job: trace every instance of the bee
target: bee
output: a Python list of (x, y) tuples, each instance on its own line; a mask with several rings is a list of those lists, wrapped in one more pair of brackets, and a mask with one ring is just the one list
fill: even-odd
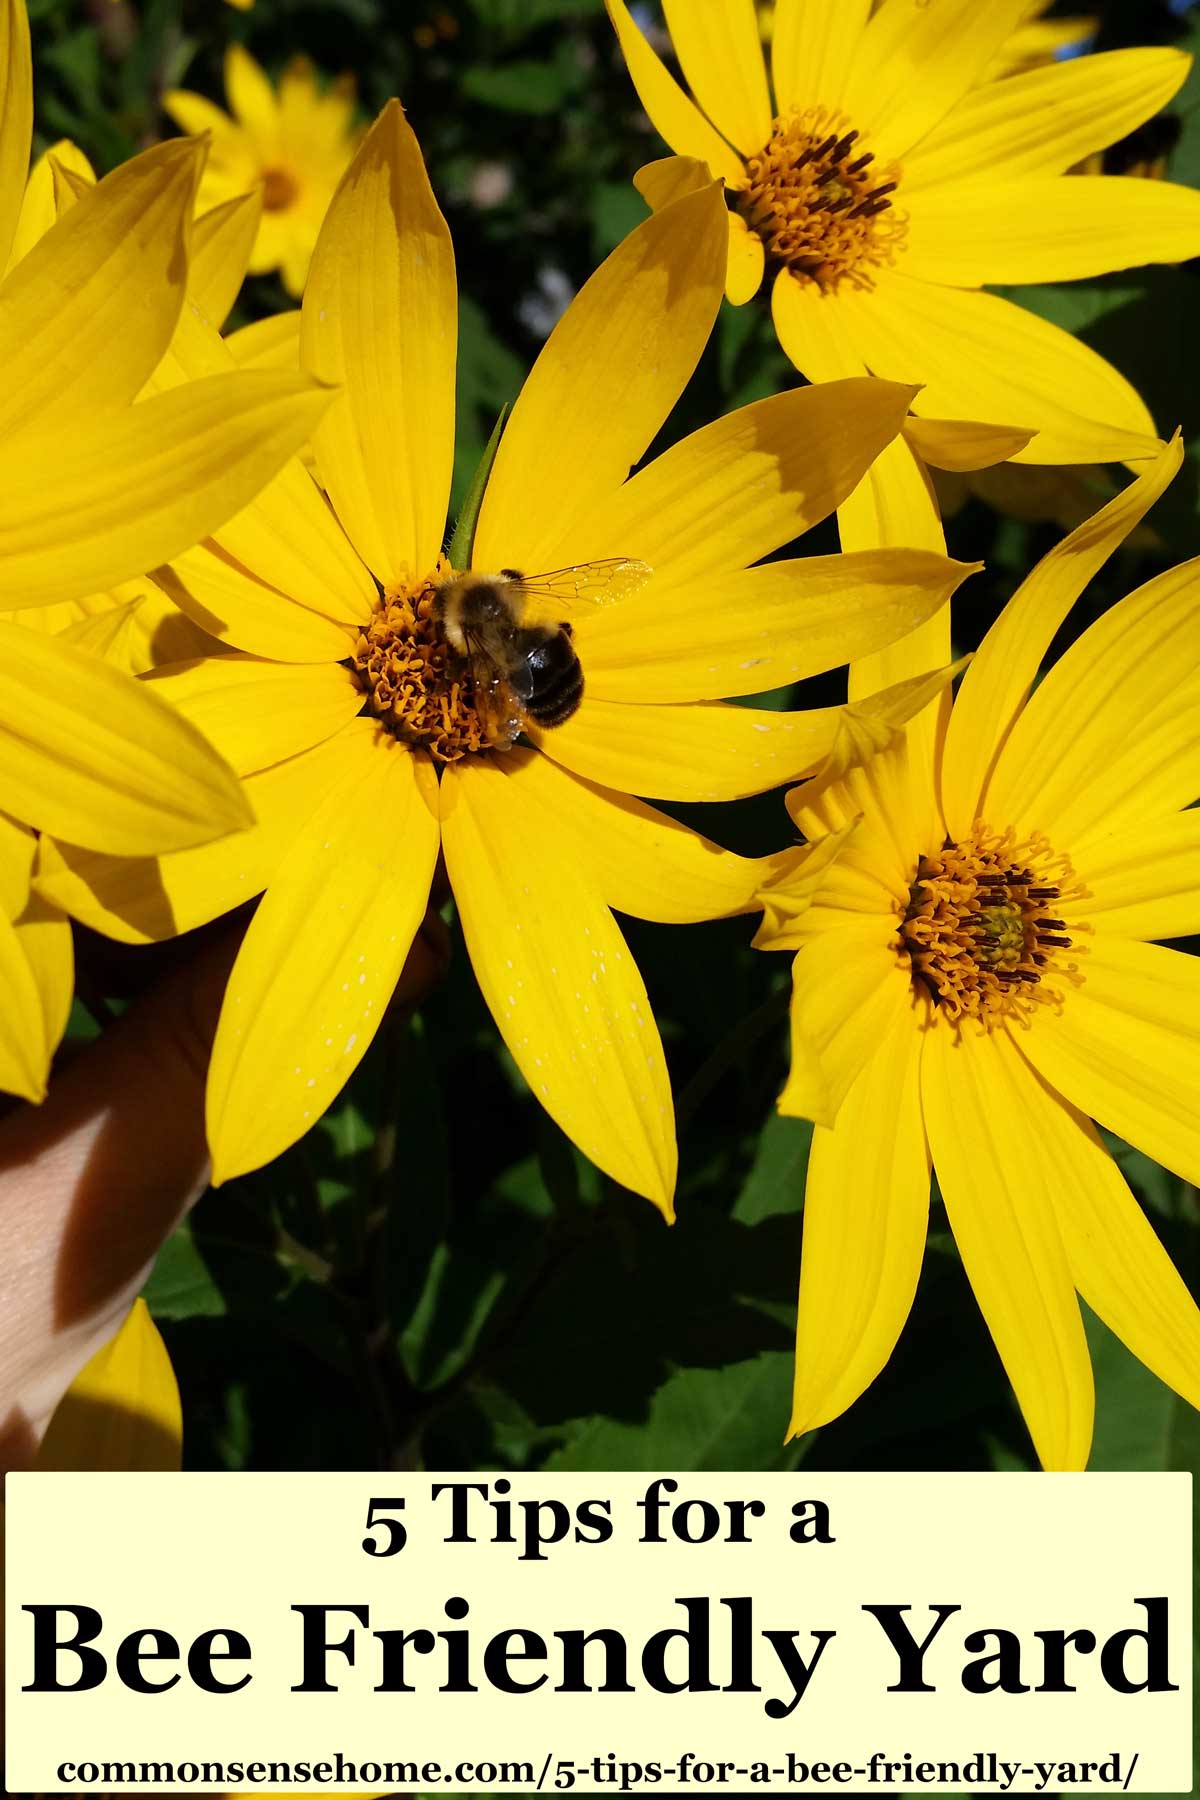
[(434, 614), (452, 650), (468, 665), (474, 684), (476, 708), (487, 716), (495, 740), (513, 742), (527, 719), (545, 730), (562, 724), (577, 711), (584, 691), (584, 675), (575, 646), (571, 612), (577, 605), (609, 605), (637, 591), (653, 573), (647, 564), (633, 559), (609, 558), (530, 576), (508, 567), (495, 574), (467, 571), (439, 585), (434, 600)]

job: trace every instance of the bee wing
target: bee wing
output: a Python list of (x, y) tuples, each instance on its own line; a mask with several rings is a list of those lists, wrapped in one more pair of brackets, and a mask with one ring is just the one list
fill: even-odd
[(641, 560), (617, 557), (586, 562), (547, 572), (521, 577), (521, 588), (528, 600), (527, 619), (542, 618), (548, 622), (562, 617), (561, 608), (573, 609), (582, 606), (604, 606), (620, 602), (638, 591), (652, 577), (653, 569)]

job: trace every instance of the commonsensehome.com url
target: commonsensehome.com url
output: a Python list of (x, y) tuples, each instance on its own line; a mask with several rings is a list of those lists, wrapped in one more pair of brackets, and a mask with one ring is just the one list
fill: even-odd
[(333, 1760), (312, 1762), (63, 1762), (56, 1769), (61, 1786), (233, 1789), (328, 1786), (337, 1790), (359, 1785), (379, 1791), (513, 1787), (527, 1792), (593, 1787), (629, 1791), (644, 1786), (666, 1785), (675, 1788), (784, 1787), (827, 1785), (963, 1787), (1041, 1792), (1052, 1786), (1127, 1791), (1141, 1753), (1111, 1752), (1097, 1761), (1023, 1761), (1006, 1759), (993, 1752), (975, 1752), (966, 1761), (924, 1760), (909, 1752), (898, 1755), (877, 1751), (863, 1761), (807, 1760), (793, 1753), (763, 1761), (712, 1761), (687, 1751), (671, 1763), (627, 1761), (610, 1754), (577, 1761), (547, 1754), (541, 1762), (462, 1761), (448, 1767), (437, 1762), (353, 1761), (338, 1753)]

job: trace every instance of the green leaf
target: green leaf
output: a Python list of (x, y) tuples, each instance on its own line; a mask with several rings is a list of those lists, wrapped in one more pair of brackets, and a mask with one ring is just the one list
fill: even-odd
[(470, 568), (474, 539), (479, 515), (487, 485), (500, 443), (509, 407), (503, 406), (470, 484), (455, 526), (448, 550), (449, 560), (453, 568), (460, 570)]
[(545, 1464), (549, 1471), (672, 1468), (696, 1470), (765, 1470), (794, 1468), (801, 1459), (800, 1445), (783, 1445), (791, 1386), (791, 1352), (763, 1352), (751, 1361), (717, 1369), (679, 1369), (652, 1396), (646, 1422), (599, 1418), (586, 1421)]
[(497, 67), (477, 66), (466, 69), (462, 79), (462, 90), (467, 97), (484, 105), (519, 114), (548, 116), (554, 114), (577, 83), (569, 69), (556, 62), (522, 60)]

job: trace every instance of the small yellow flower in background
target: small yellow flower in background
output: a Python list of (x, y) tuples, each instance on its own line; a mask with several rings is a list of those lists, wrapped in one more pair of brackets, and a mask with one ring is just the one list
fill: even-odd
[[(229, 981), (208, 1083), (208, 1128), (218, 1181), (269, 1161), (321, 1117), (367, 1049), (395, 987), (443, 856), (480, 988), (532, 1093), (598, 1166), (671, 1213), (676, 1154), (670, 1088), (647, 993), (610, 910), (674, 922), (747, 912), (771, 864), (726, 854), (640, 799), (731, 799), (797, 778), (822, 761), (839, 738), (844, 708), (790, 714), (723, 704), (871, 652), (940, 611), (965, 568), (931, 552), (870, 552), (749, 567), (831, 512), (900, 427), (912, 390), (865, 380), (788, 393), (749, 406), (682, 441), (628, 480), (695, 369), (721, 301), (727, 216), (717, 184), (646, 221), (585, 285), (546, 344), (505, 429), (460, 570), (554, 572), (599, 562), (645, 565), (646, 584), (620, 604), (590, 608), (559, 598), (587, 684), (578, 711), (551, 731), (523, 718), (527, 746), (512, 746), (516, 723), (454, 653), (437, 611), (453, 448), (457, 305), (453, 250), (412, 133), (394, 101), (371, 130), (327, 215), (304, 299), (303, 361), (341, 391), (313, 439), (324, 495), (296, 462), (249, 509), (160, 579), (194, 622), (218, 638), (208, 659), (158, 671), (152, 685), (205, 731), (241, 773), (259, 824), (233, 847), (127, 863), (46, 844), (38, 890), (105, 932), (134, 942), (169, 936), (265, 892)], [(946, 679), (911, 681), (867, 711), (885, 737)], [(194, 375), (230, 349), (198, 322), (176, 351)]]
[[(0, 133), (0, 358), (6, 375), (0, 402), (0, 611), (50, 608), (133, 576), (175, 554), (237, 511), (308, 434), (329, 398), (302, 375), (234, 376), (133, 405), (172, 339), (183, 305), (199, 158), (193, 145), (163, 145), (119, 169), (51, 224), (53, 167), (29, 175), (32, 95), (28, 24), (22, 0), (1, 0), (0, 63), (4, 75)], [(0, 621), (0, 882), (0, 1088), (35, 1101), (43, 1096), (51, 1057), (65, 1027), (73, 984), (70, 931), (63, 916), (30, 891), (36, 829), (121, 856), (194, 846), (250, 824), (251, 812), (229, 768), (198, 731), (149, 690), (83, 648), (22, 624)]]
[(843, 1413), (884, 1367), (911, 1307), (925, 1243), (931, 1164), (970, 1281), (1046, 1468), (1082, 1468), (1092, 1437), (1093, 1383), (1076, 1291), (1139, 1358), (1192, 1404), (1200, 1404), (1200, 1315), (1091, 1121), (1098, 1121), (1189, 1182), (1200, 1180), (1200, 960), (1153, 942), (1200, 932), (1200, 778), (1200, 562), (1155, 578), (1096, 621), (1033, 688), (1043, 658), (1075, 599), (1164, 489), (1183, 459), (1178, 440), (1133, 484), (1047, 555), (1010, 601), (968, 669), (939, 743), (917, 729), (843, 782), (796, 789), (788, 807), (806, 837), (854, 827), (820, 888), (807, 884), (793, 905), (786, 879), (767, 891), (759, 947), (794, 949), (793, 1065), (780, 1110), (816, 1119), (807, 1180), (792, 1433), (807, 1431)]
[(653, 208), (716, 175), (731, 198), (727, 292), (734, 303), (748, 301), (767, 275), (779, 342), (799, 370), (813, 382), (863, 373), (923, 384), (913, 407), (923, 419), (990, 423), (1036, 433), (1016, 458), (1037, 463), (1146, 459), (1159, 447), (1153, 420), (1132, 386), (1094, 350), (1012, 302), (982, 291), (985, 285), (1072, 280), (1152, 262), (1177, 262), (1200, 252), (1200, 193), (1175, 185), (1063, 172), (1137, 126), (1173, 97), (1187, 74), (1190, 59), (1171, 48), (1138, 48), (1088, 56), (981, 83), (989, 64), (1029, 13), (1028, 0), (885, 0), (873, 13), (868, 0), (778, 0), (770, 56), (773, 100), (751, 0), (664, 0), (667, 22), (691, 96), (675, 81), (631, 19), (625, 0), (606, 0), (637, 93), (652, 122), (677, 155), (646, 166), (635, 180)]
[(115, 1337), (91, 1357), (56, 1408), (32, 1466), (41, 1471), (92, 1471), (96, 1470), (179, 1471), (182, 1457), (182, 1417), (180, 1396), (168, 1353), (144, 1301), (138, 1298)]
[(180, 89), (164, 95), (164, 108), (186, 133), (212, 133), (211, 149), (200, 191), (200, 206), (205, 209), (261, 187), (262, 217), (249, 267), (251, 274), (279, 269), (286, 289), (297, 298), (302, 293), (313, 251), (328, 204), (363, 135), (354, 124), (354, 86), (347, 77), (323, 89), (310, 62), (298, 56), (285, 67), (276, 92), (263, 70), (242, 47), (234, 45), (225, 54), (225, 86), (233, 118), (199, 94)]

